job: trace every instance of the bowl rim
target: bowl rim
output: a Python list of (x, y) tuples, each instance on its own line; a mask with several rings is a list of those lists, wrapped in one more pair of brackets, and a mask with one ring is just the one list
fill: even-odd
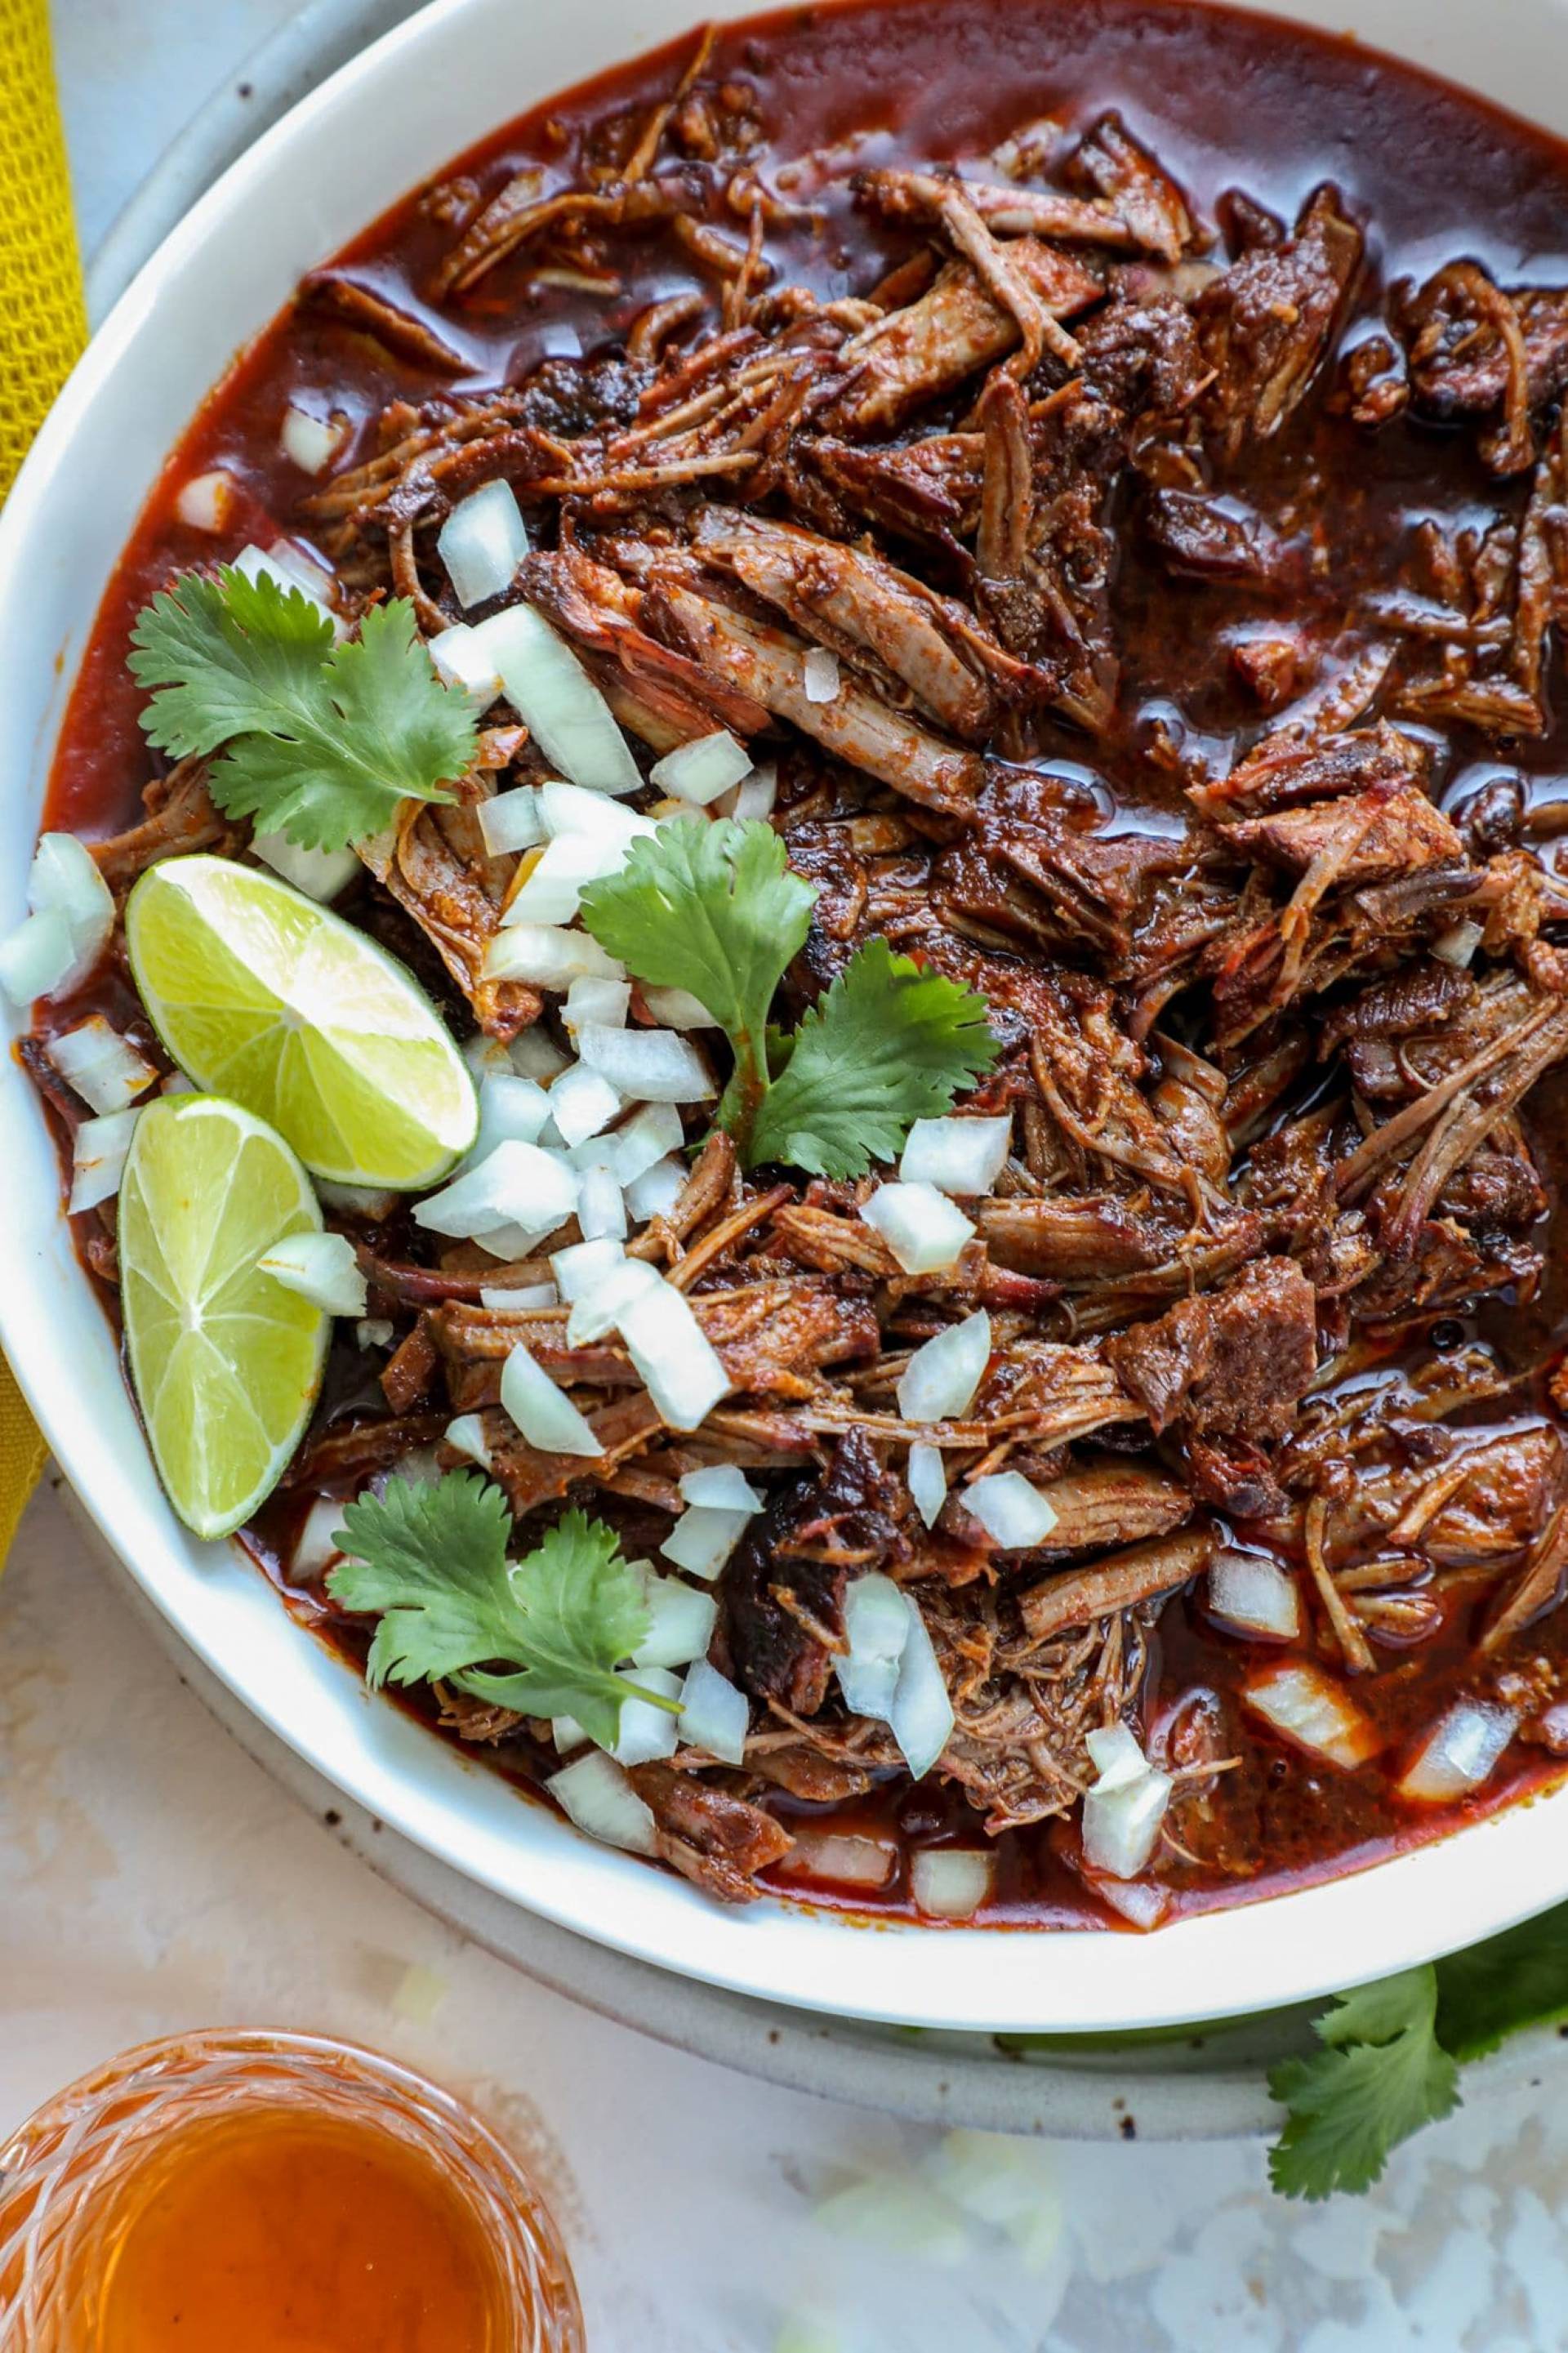
[[(1309, 1999), (1428, 1959), (1568, 1896), (1568, 1786), (1537, 1796), (1367, 1869), (1170, 1925), (1151, 1937), (1088, 1930), (1015, 1932), (855, 1919), (783, 1898), (724, 1913), (683, 1882), (587, 1840), (390, 1705), (370, 1700), (354, 1673), (292, 1619), (237, 1547), (198, 1545), (164, 1504), (122, 1382), (111, 1332), (70, 1249), (43, 1110), (10, 1054), (0, 1075), (0, 1118), (16, 1176), (12, 1214), (0, 1226), (0, 1340), (61, 1469), (122, 1567), (171, 1626), (259, 1721), (364, 1808), (444, 1862), (548, 1919), (652, 1964), (772, 2001), (868, 2020), (964, 2031), (1115, 2031), (1224, 2017)], [(409, 187), (540, 99), (689, 27), (689, 0), (593, 0), (576, 12), (517, 11), (514, 0), (434, 0), (310, 92), (235, 162), (150, 258), (98, 332), (51, 412), (0, 516), (0, 641), (14, 650), (15, 702), (0, 717), (0, 846), (12, 832), (20, 858), (0, 861), (0, 930), (14, 923), (52, 747), (89, 618), (162, 461), (228, 361), (273, 316), (303, 268), (342, 246)], [(1568, 85), (1547, 72), (1546, 48), (1568, 67), (1568, 0), (1537, 0), (1475, 29), (1420, 0), (1363, 0), (1360, 20), (1383, 48), (1525, 113), (1531, 91)], [(1321, 31), (1339, 28), (1334, 0), (1287, 0), (1272, 13)], [(395, 164), (374, 134), (387, 105), (410, 136)], [(745, 0), (717, 0), (720, 19), (752, 14)]]

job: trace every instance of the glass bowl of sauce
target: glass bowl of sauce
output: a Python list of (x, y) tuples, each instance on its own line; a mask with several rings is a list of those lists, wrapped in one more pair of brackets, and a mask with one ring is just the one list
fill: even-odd
[(0, 2353), (584, 2353), (582, 2314), (563, 2242), (533, 2180), (480, 2119), (436, 2085), (374, 2052), (319, 2038), (261, 2031), (217, 2030), (139, 2046), (62, 2092), (0, 2148)]

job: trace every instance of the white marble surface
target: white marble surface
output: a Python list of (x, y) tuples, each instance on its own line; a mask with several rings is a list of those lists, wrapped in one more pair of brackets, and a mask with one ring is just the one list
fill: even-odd
[[(460, 1940), (366, 1870), (244, 1756), (195, 1699), (91, 1561), (56, 1498), (45, 1491), (27, 1517), (0, 1599), (0, 2135), (54, 2087), (119, 2045), (198, 2023), (247, 2021), (316, 2027), (374, 2042), (472, 2094), (533, 2158), (557, 2206), (580, 2274), (595, 2353), (775, 2353), (791, 2316), (816, 2316), (809, 2353), (1543, 2353), (1568, 2346), (1568, 2118), (1542, 2091), (1474, 2106), (1403, 2153), (1373, 2199), (1300, 2211), (1270, 2198), (1258, 2146), (998, 2146), (904, 2130), (883, 2119), (739, 2080), (574, 2009)], [(200, 102), (289, 11), (285, 0), (55, 0), (56, 32), (84, 244), (90, 250), (149, 164)], [(1025, 2208), (1012, 2232), (965, 2209), (993, 2212)]]

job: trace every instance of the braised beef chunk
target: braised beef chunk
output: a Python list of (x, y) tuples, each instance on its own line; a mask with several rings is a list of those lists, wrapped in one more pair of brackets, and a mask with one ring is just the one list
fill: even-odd
[(1282, 1436), (1317, 1369), (1316, 1304), (1312, 1286), (1291, 1260), (1264, 1258), (1225, 1286), (1202, 1298), (1183, 1301), (1153, 1323), (1136, 1326), (1105, 1342), (1104, 1356), (1144, 1408), (1156, 1432), (1177, 1421), (1201, 1434), (1214, 1432), (1263, 1440)]
[[(524, 1131), (500, 1208), (429, 1223), (419, 1198), (322, 1190), (368, 1289), (363, 1315), (339, 1322), (315, 1421), (252, 1533), (269, 1567), (357, 1658), (367, 1625), (338, 1608), (311, 1506), (480, 1467), (510, 1512), (517, 1573), (570, 1514), (602, 1522), (621, 1548), (624, 1602), (696, 1695), (631, 1751), (632, 1841), (724, 1903), (896, 1844), (886, 1884), (843, 1900), (921, 1907), (922, 1848), (987, 1856), (983, 1917), (1156, 1921), (1442, 1827), (1568, 1755), (1568, 1293), (1556, 1256), (1568, 1157), (1568, 297), (1563, 156), (1437, 84), (1253, 12), (1151, 11), (1131, 0), (931, 0), (715, 26), (516, 125), (310, 277), (172, 465), (100, 622), (67, 729), (48, 823), (79, 828), (116, 903), (163, 858), (288, 859), (237, 807), (224, 748), (173, 764), (145, 748), (123, 639), (153, 588), (258, 550), (313, 584), (346, 644), (388, 621), (490, 697), (455, 776), (358, 832), (338, 912), (416, 977), (483, 1082), (479, 1158)], [(704, 981), (735, 961), (711, 912), (730, 883), (757, 941), (740, 1041), (595, 912), (626, 843), (628, 862), (689, 860)], [(113, 1070), (62, 1037), (100, 1011), (166, 1086), (174, 1078), (134, 989), (121, 915), (86, 987), (42, 1002), (19, 1053), (69, 1155)], [(462, 1669), (405, 1695), (447, 1735), (548, 1781), (560, 1729), (459, 1688)], [(1520, 1729), (1489, 1776), (1435, 1804), (1409, 1778), (1435, 1724), (1476, 1702)], [(1101, 1839), (1085, 1805), (1120, 1728), (1172, 1783), (1145, 1845)], [(762, 1163), (747, 1118), (821, 1057), (835, 1092)], [(237, 484), (232, 531), (195, 531), (184, 492), (220, 449)], [(991, 1047), (951, 1078), (943, 980), (975, 994)], [(116, 1196), (74, 1220), (82, 1258), (109, 1291), (119, 1281)], [(507, 557), (476, 596), (459, 554), (480, 493)], [(1317, 1716), (1268, 1713), (1280, 1667), (1295, 1670)], [(500, 688), (493, 621), (539, 650)], [(600, 1315), (583, 1241), (627, 1289)], [(690, 1369), (717, 1398), (692, 1428), (679, 1401)], [(640, 1277), (664, 1324), (625, 1308)]]
[(756, 1875), (789, 1853), (793, 1841), (788, 1832), (771, 1814), (720, 1786), (655, 1763), (632, 1768), (633, 1786), (653, 1812), (659, 1856), (721, 1902), (742, 1903), (754, 1899)]
[(833, 1647), (842, 1641), (842, 1602), (851, 1574), (883, 1565), (901, 1548), (898, 1522), (889, 1514), (897, 1503), (897, 1487), (879, 1467), (871, 1439), (858, 1427), (840, 1440), (826, 1474), (784, 1491), (748, 1529), (727, 1570), (723, 1586), (723, 1639), (738, 1680), (758, 1700), (776, 1700), (795, 1715), (815, 1715), (827, 1694)]

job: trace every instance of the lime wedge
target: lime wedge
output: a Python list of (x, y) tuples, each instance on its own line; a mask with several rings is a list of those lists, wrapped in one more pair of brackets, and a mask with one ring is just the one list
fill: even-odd
[(160, 1475), (178, 1515), (201, 1537), (227, 1535), (249, 1517), (280, 1476), (302, 1434), (320, 1387), (331, 1322), (327, 1314), (257, 1267), (257, 1259), (284, 1236), (321, 1228), (321, 1214), (305, 1170), (281, 1138), (239, 1105), (215, 1096), (183, 1093), (150, 1103), (137, 1120), (121, 1183), (118, 1226), (122, 1310), (132, 1380)]
[(435, 1006), (397, 962), (343, 920), (271, 875), (216, 856), (195, 855), (163, 861), (143, 873), (126, 903), (126, 937), (132, 972), (144, 1006), (170, 1055), (199, 1086), (231, 1097), (276, 1128), (319, 1178), (380, 1188), (417, 1189), (437, 1182), (474, 1141), (479, 1115), (473, 1082)]

